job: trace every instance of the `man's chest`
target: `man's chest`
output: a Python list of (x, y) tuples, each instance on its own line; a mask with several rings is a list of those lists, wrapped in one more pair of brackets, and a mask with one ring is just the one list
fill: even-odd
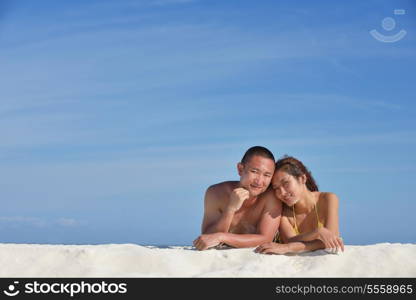
[(257, 224), (260, 218), (261, 214), (261, 209), (258, 207), (252, 207), (252, 208), (242, 211), (235, 213), (233, 219), (231, 223), (229, 232), (238, 234), (242, 234), (257, 233)]

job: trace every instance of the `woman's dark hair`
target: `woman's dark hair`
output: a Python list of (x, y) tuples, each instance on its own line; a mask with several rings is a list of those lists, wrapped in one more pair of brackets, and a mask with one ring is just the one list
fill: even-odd
[(306, 185), (309, 191), (319, 191), (318, 186), (315, 181), (310, 171), (306, 168), (302, 162), (295, 158), (287, 155), (286, 155), (279, 159), (276, 163), (275, 168), (275, 172), (279, 170), (281, 170), (297, 178), (305, 174), (306, 176)]

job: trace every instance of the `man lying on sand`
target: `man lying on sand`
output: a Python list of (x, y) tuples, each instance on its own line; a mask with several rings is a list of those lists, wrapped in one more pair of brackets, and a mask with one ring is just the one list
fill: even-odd
[(256, 146), (247, 150), (237, 168), (241, 181), (227, 181), (210, 186), (205, 193), (204, 206), (204, 215), (202, 225), (202, 234), (192, 242), (198, 250), (204, 250), (224, 244), (235, 248), (252, 247), (273, 241), (279, 226), (282, 208), (281, 202), (277, 199), (272, 190), (268, 188), (274, 173), (275, 161), (273, 154), (267, 148)]

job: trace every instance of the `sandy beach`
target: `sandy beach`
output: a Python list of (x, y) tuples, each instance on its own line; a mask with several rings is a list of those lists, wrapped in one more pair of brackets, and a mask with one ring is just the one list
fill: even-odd
[(397, 244), (383, 243), (374, 245), (358, 246), (350, 245), (345, 247), (345, 253), (335, 254), (329, 254), (322, 250), (296, 255), (262, 255), (253, 252), (254, 248), (197, 251), (191, 246), (161, 248), (131, 244), (85, 245), (48, 245), (26, 244), (0, 244), (0, 277), (416, 277), (416, 244)]

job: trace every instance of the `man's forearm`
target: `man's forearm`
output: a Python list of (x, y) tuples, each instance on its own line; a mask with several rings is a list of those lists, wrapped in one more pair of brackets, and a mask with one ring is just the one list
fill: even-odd
[(233, 247), (240, 248), (251, 247), (255, 247), (263, 243), (271, 242), (273, 238), (273, 237), (270, 238), (265, 235), (259, 234), (239, 234), (227, 233), (223, 233), (220, 238), (221, 242)]
[(205, 234), (220, 232), (228, 232), (235, 213), (234, 211), (224, 211), (224, 212), (219, 220), (215, 223), (207, 227), (202, 233)]

